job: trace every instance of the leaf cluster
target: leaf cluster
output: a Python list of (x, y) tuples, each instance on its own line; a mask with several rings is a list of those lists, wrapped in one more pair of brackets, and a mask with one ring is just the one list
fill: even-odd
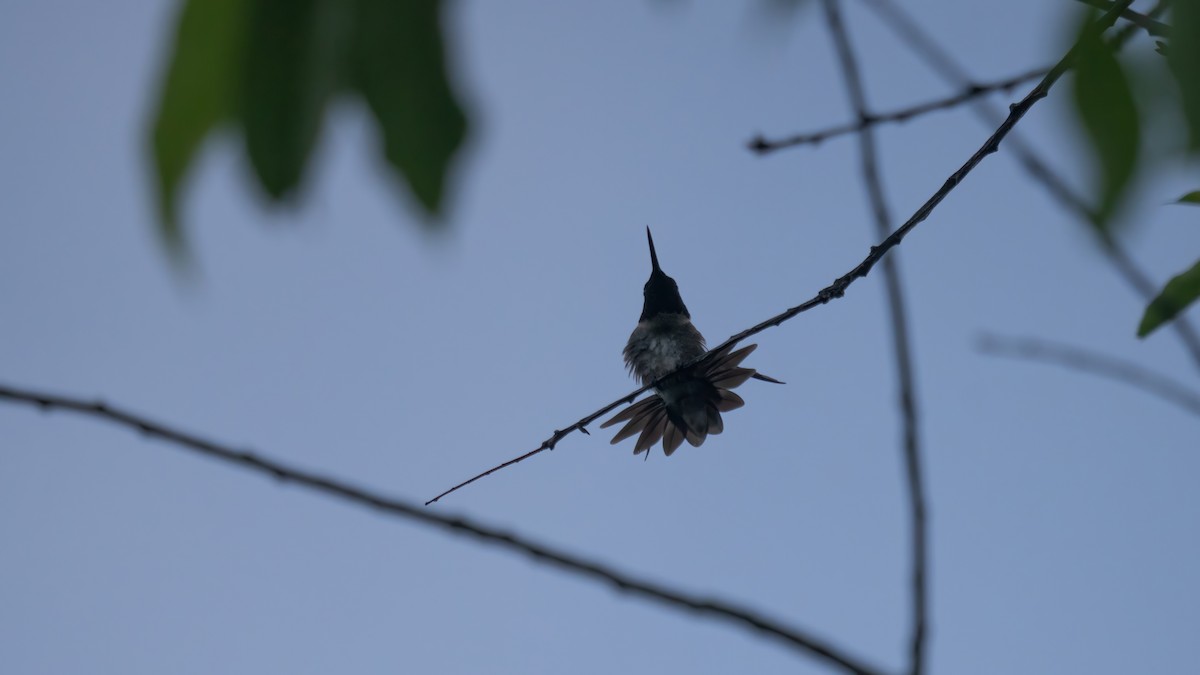
[(177, 249), (183, 244), (179, 213), (179, 193), (204, 141), (223, 128), (239, 131), (257, 184), (274, 203), (282, 202), (299, 192), (330, 103), (338, 96), (360, 97), (380, 127), (385, 158), (427, 214), (435, 217), (444, 204), (448, 171), (467, 131), (467, 118), (448, 81), (439, 0), (184, 0), (153, 120), (151, 145), (162, 234)]
[[(1084, 18), (1074, 46), (1075, 72), (1073, 87), (1073, 108), (1087, 137), (1098, 165), (1097, 204), (1094, 223), (1104, 243), (1109, 244), (1119, 211), (1139, 176), (1155, 165), (1176, 158), (1171, 156), (1147, 153), (1143, 145), (1143, 129), (1147, 110), (1152, 106), (1165, 106), (1177, 109), (1176, 118), (1184, 121), (1178, 135), (1180, 153), (1192, 159), (1200, 158), (1200, 0), (1177, 0), (1172, 3), (1169, 38), (1159, 43), (1160, 58), (1154, 59), (1149, 67), (1158, 67), (1165, 75), (1161, 80), (1172, 82), (1174, 91), (1146, 93), (1132, 85), (1140, 76), (1156, 79), (1159, 74), (1136, 70), (1118, 58), (1119, 41), (1104, 39), (1094, 28), (1097, 15), (1093, 11)], [(1199, 260), (1191, 269), (1172, 278), (1146, 308), (1137, 335), (1144, 337), (1171, 320), (1200, 296), (1200, 264)], [(1182, 204), (1200, 204), (1200, 192), (1192, 192), (1177, 201)]]

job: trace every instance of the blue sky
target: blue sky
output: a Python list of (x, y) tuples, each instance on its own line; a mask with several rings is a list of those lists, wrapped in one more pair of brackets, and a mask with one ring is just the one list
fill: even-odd
[[(109, 400), (186, 429), (416, 501), (538, 444), (546, 435), (635, 387), (620, 362), (649, 268), (642, 229), (652, 225), (661, 261), (711, 344), (806, 298), (861, 260), (873, 238), (851, 136), (761, 159), (743, 149), (753, 134), (781, 135), (843, 122), (850, 112), (817, 8), (786, 18), (743, 3), (458, 3), (448, 22), (458, 84), (474, 122), (444, 233), (419, 228), (410, 201), (382, 169), (369, 119), (355, 103), (333, 110), (300, 203), (284, 211), (265, 208), (230, 135), (207, 145), (182, 205), (196, 274), (177, 275), (156, 238), (144, 154), (145, 127), (177, 3), (11, 1), (0, 5), (0, 317), (0, 380)], [(829, 672), (770, 641), (622, 596), (526, 559), (269, 481), (93, 421), (0, 405), (0, 669), (10, 673)], [(981, 331), (1036, 336), (1084, 345), (1195, 383), (1196, 371), (1169, 330), (1141, 342), (1132, 337), (1143, 303), (1113, 273), (1084, 231), (1002, 153), (989, 159), (897, 250), (910, 297), (932, 519), (932, 672), (1157, 672), (1193, 662), (1200, 617), (1200, 462), (1194, 417), (1128, 387), (1061, 369), (982, 356), (974, 346)], [(903, 664), (908, 632), (908, 523), (881, 274), (856, 283), (845, 298), (762, 334), (751, 364), (789, 384), (748, 383), (722, 437), (645, 463), (601, 434), (569, 437), (557, 449), (480, 482), (438, 505), (705, 595), (738, 600), (787, 619), (893, 671)], [(909, 10), (981, 79), (1002, 78), (1060, 57), (1075, 3), (907, 3)], [(894, 214), (907, 217), (990, 133), (966, 109), (880, 129), (882, 171)], [(1187, 267), (1200, 249), (1195, 209), (1162, 206), (1195, 186), (1194, 174), (1148, 184), (1130, 213), (1129, 251), (1160, 281)], [(950, 93), (859, 2), (846, 8), (873, 106), (884, 109)], [(1087, 185), (1090, 166), (1065, 104), (1065, 86), (1037, 107), (1018, 129), (1076, 185)]]

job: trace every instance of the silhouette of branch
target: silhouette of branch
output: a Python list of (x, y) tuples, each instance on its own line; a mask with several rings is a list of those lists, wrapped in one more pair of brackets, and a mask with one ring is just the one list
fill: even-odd
[[(1170, 26), (1153, 18), (1130, 9), (1121, 12), (1121, 18), (1126, 20), (1135, 26), (1144, 30), (1151, 36), (1162, 37), (1170, 37), (1171, 31)], [(1076, 0), (1082, 3), (1101, 10), (1108, 10), (1112, 7), (1111, 3), (1104, 0)]]
[[(664, 379), (767, 329), (778, 326), (798, 315), (842, 297), (853, 282), (866, 276), (886, 253), (900, 244), (910, 231), (926, 219), (932, 212), (987, 156), (997, 152), (1000, 143), (1034, 104), (1046, 97), (1054, 84), (1071, 68), (1075, 54), (1074, 46), (1021, 101), (1012, 105), (1008, 116), (971, 157), (945, 180), (942, 186), (903, 224), (878, 244), (871, 247), (867, 256), (851, 270), (821, 290), (812, 298), (765, 320), (729, 338), (695, 361), (681, 365), (676, 371), (665, 375)], [(557, 431), (537, 448), (477, 475), (443, 492), (425, 504), (428, 505), (472, 482), (552, 448), (560, 440), (574, 430), (583, 430), (587, 424), (625, 402), (631, 402), (641, 393), (655, 386), (657, 381), (633, 391), (562, 430)], [(1102, 31), (1111, 26), (1116, 17), (1115, 8), (1093, 24), (1093, 30)], [(1133, 0), (1119, 0), (1118, 6), (1124, 8)]]
[(631, 403), (642, 393), (652, 388), (658, 382), (648, 384), (614, 401), (560, 430), (555, 430), (552, 435), (542, 442), (539, 446), (528, 452), (493, 467), (449, 488), (431, 499), (425, 502), (425, 506), (429, 506), (444, 497), (476, 481), (500, 470), (536, 455), (546, 450), (552, 450), (562, 438), (576, 430), (581, 431), (586, 435), (590, 435), (586, 428), (592, 422), (623, 404)]
[[(920, 675), (924, 672), (928, 608), (927, 567), (928, 546), (926, 508), (920, 457), (919, 427), (915, 375), (905, 299), (896, 256), (889, 256), (882, 261), (895, 362), (897, 370), (899, 401), (902, 421), (903, 449), (906, 469), (912, 530), (911, 552), (912, 596), (912, 632), (910, 642), (910, 674)], [(832, 35), (848, 96), (855, 114), (860, 120), (870, 116), (860, 70), (850, 37), (842, 19), (838, 0), (823, 0), (822, 4), (827, 24)], [(891, 232), (891, 219), (878, 166), (878, 153), (873, 130), (867, 125), (858, 131), (863, 182), (873, 211), (876, 234), (882, 239)]]
[(1055, 364), (1070, 369), (1126, 383), (1178, 406), (1200, 417), (1200, 393), (1193, 390), (1165, 376), (1149, 370), (1138, 364), (1093, 352), (1074, 346), (1033, 338), (1005, 337), (985, 333), (979, 339), (978, 348), (981, 353), (997, 356)]
[(953, 108), (977, 98), (995, 92), (1008, 92), (1020, 85), (1043, 77), (1050, 71), (1044, 67), (998, 81), (967, 86), (954, 95), (887, 112), (869, 115), (854, 122), (774, 140), (767, 139), (760, 135), (749, 141), (747, 145), (750, 150), (762, 155), (788, 148), (809, 145), (815, 145), (832, 138), (858, 132), (866, 128), (885, 123), (904, 122), (931, 112)]
[[(1015, 136), (1009, 139), (1009, 150), (1021, 167), (1061, 205), (1087, 223), (1098, 237), (1104, 254), (1119, 275), (1148, 302), (1158, 294), (1158, 287), (1137, 265), (1104, 225), (1099, 214), (1041, 159), (1032, 148)], [(861, 0), (871, 9), (937, 73), (955, 86), (970, 85), (971, 79), (965, 68), (943, 49), (897, 4), (888, 0)], [(1172, 326), (1195, 365), (1200, 369), (1200, 336), (1184, 317), (1178, 317)], [(973, 102), (972, 108), (984, 123), (995, 126), (1003, 116), (987, 100), (979, 99)], [(1118, 32), (1110, 42), (1116, 51), (1137, 32), (1137, 26), (1130, 26)], [(1153, 17), (1165, 10), (1166, 3), (1161, 1), (1149, 12)]]
[(874, 675), (880, 671), (844, 653), (830, 644), (747, 608), (691, 594), (652, 582), (541, 543), (460, 517), (443, 516), (415, 504), (287, 465), (246, 450), (239, 450), (183, 431), (104, 402), (37, 392), (0, 384), (0, 399), (34, 406), (44, 410), (63, 410), (95, 418), (140, 432), (212, 458), (233, 464), (343, 500), (460, 535), (471, 536), (485, 543), (529, 555), (538, 561), (596, 581), (605, 582), (618, 590), (711, 618), (723, 620), (774, 638), (795, 649), (852, 673)]

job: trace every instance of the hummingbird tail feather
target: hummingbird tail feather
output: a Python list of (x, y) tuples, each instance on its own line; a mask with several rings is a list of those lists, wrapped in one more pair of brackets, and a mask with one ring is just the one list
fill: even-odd
[(708, 419), (708, 433), (711, 435), (720, 435), (723, 431), (723, 421), (720, 415), (718, 408), (711, 403), (706, 407)]
[[(633, 411), (633, 414), (629, 415), (627, 424), (619, 430), (611, 442), (613, 445), (642, 431), (656, 414), (665, 408), (660, 396), (654, 395), (631, 406), (625, 412)], [(619, 415), (603, 423), (602, 428), (620, 421)]]
[(694, 372), (663, 388), (669, 391), (670, 404), (659, 394), (654, 394), (629, 406), (599, 426), (607, 428), (621, 422), (626, 423), (610, 441), (613, 445), (637, 434), (634, 455), (646, 452), (661, 440), (665, 456), (671, 456), (685, 441), (694, 447), (701, 446), (708, 436), (722, 433), (724, 429), (721, 414), (744, 406), (744, 400), (732, 390), (752, 378), (774, 383), (783, 383), (752, 369), (741, 367), (742, 362), (757, 346), (749, 345), (735, 351), (727, 349), (696, 365)]
[[(615, 444), (633, 436), (639, 435), (633, 451), (635, 455), (647, 451), (660, 441), (664, 439), (664, 450), (669, 449), (668, 455), (677, 447), (676, 436), (667, 432), (675, 429), (675, 425), (662, 398), (655, 394), (632, 405), (602, 424), (602, 429), (623, 421), (627, 421), (609, 443)], [(684, 439), (684, 435), (678, 435), (679, 443)]]
[(666, 425), (666, 427), (663, 438), (663, 448), (665, 456), (671, 456), (676, 449), (682, 444), (685, 434), (679, 427), (672, 423)]
[(600, 425), (601, 428), (607, 428), (614, 425), (619, 422), (629, 420), (634, 417), (653, 408), (656, 404), (655, 398), (660, 402), (662, 401), (655, 394), (647, 398), (630, 405), (619, 413)]
[(737, 394), (728, 390), (720, 390), (720, 400), (717, 404), (717, 408), (718, 412), (728, 412), (744, 406), (746, 402)]
[(668, 422), (665, 406), (660, 406), (648, 418), (645, 426), (636, 443), (633, 451), (635, 455), (646, 452), (649, 457), (649, 451), (664, 435)]

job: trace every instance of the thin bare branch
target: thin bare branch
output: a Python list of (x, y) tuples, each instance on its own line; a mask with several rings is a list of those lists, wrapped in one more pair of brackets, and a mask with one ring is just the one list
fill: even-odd
[[(902, 423), (902, 446), (905, 462), (912, 532), (911, 537), (912, 611), (909, 669), (910, 675), (921, 675), (924, 671), (928, 617), (927, 559), (928, 549), (926, 506), (920, 457), (919, 423), (915, 373), (905, 299), (897, 258), (893, 254), (882, 261), (892, 339)], [(824, 13), (836, 50), (851, 105), (858, 119), (867, 119), (870, 115), (857, 57), (841, 15), (838, 0), (823, 0)], [(881, 239), (891, 233), (891, 220), (878, 165), (878, 152), (872, 128), (865, 126), (859, 131), (860, 161), (864, 185), (873, 212), (876, 233)]]
[(592, 422), (623, 404), (631, 403), (642, 393), (652, 388), (655, 383), (650, 383), (614, 401), (560, 430), (556, 430), (536, 448), (493, 467), (457, 484), (425, 502), (425, 506), (429, 506), (444, 497), (476, 481), (500, 470), (525, 460), (546, 450), (552, 450), (562, 438), (574, 431), (582, 431), (585, 435), (590, 435), (586, 428)]
[[(1099, 214), (1038, 156), (1034, 149), (1015, 136), (1009, 139), (1008, 149), (1020, 166), (1062, 206), (1085, 222), (1098, 237), (1104, 254), (1120, 277), (1147, 302), (1158, 294), (1158, 287), (1134, 261), (1104, 225)], [(956, 86), (968, 86), (971, 79), (965, 68), (960, 64), (911, 18), (900, 5), (889, 0), (862, 0), (941, 77)], [(1195, 365), (1200, 369), (1200, 336), (1183, 316), (1172, 322), (1172, 327)], [(976, 99), (971, 107), (985, 124), (995, 126), (1002, 118), (1001, 113), (985, 99)], [(1131, 26), (1118, 32), (1111, 41), (1114, 49), (1120, 49), (1138, 30)], [(1165, 9), (1166, 3), (1159, 1), (1149, 14), (1156, 16)]]
[(985, 333), (979, 339), (978, 348), (983, 354), (1050, 363), (1074, 370), (1126, 383), (1180, 407), (1195, 415), (1200, 417), (1200, 394), (1166, 376), (1154, 372), (1138, 364), (1097, 353), (1078, 347), (1034, 338), (1006, 337)]
[(755, 611), (729, 603), (706, 598), (658, 584), (515, 534), (458, 517), (443, 516), (415, 504), (287, 465), (247, 450), (241, 450), (194, 435), (104, 402), (32, 391), (0, 384), (0, 399), (34, 406), (46, 411), (61, 410), (92, 417), (140, 432), (212, 458), (248, 469), (356, 504), (456, 534), (470, 536), (488, 544), (529, 555), (538, 561), (596, 581), (606, 582), (617, 590), (650, 599), (709, 618), (719, 619), (776, 639), (801, 652), (852, 673), (872, 675), (882, 672), (824, 641)]
[[(1157, 37), (1169, 37), (1172, 31), (1170, 26), (1149, 16), (1142, 14), (1130, 9), (1121, 12), (1121, 18), (1146, 31), (1149, 35)], [(1101, 10), (1108, 10), (1112, 8), (1112, 3), (1102, 0), (1076, 0), (1082, 3)]]
[[(888, 251), (899, 245), (911, 230), (926, 219), (939, 204), (989, 155), (997, 152), (1000, 143), (1034, 104), (1046, 97), (1052, 87), (1072, 65), (1075, 53), (1073, 47), (1020, 102), (1013, 104), (1007, 117), (976, 152), (958, 169), (949, 176), (942, 185), (907, 221), (879, 243), (871, 248), (867, 256), (860, 263), (805, 302), (784, 311), (732, 336), (695, 361), (683, 365), (664, 379), (748, 338), (785, 322), (800, 314), (844, 296), (847, 289), (857, 279), (865, 277)], [(624, 396), (562, 430), (557, 431), (537, 448), (477, 475), (430, 500), (427, 505), (482, 477), (547, 450), (574, 430), (581, 430), (588, 424), (623, 403), (632, 401), (641, 393), (656, 385), (652, 383)], [(1116, 14), (1113, 10), (1093, 24), (1093, 29), (1103, 31), (1113, 24)], [(1133, 0), (1119, 0), (1120, 7), (1128, 6)]]
[(759, 135), (747, 143), (748, 149), (763, 155), (783, 149), (807, 145), (815, 145), (832, 138), (858, 132), (866, 128), (886, 123), (904, 122), (931, 112), (953, 108), (985, 95), (996, 92), (1008, 92), (1020, 85), (1044, 77), (1050, 69), (1041, 68), (1004, 79), (987, 83), (968, 85), (956, 94), (888, 112), (872, 114), (854, 122), (779, 139), (771, 140)]

